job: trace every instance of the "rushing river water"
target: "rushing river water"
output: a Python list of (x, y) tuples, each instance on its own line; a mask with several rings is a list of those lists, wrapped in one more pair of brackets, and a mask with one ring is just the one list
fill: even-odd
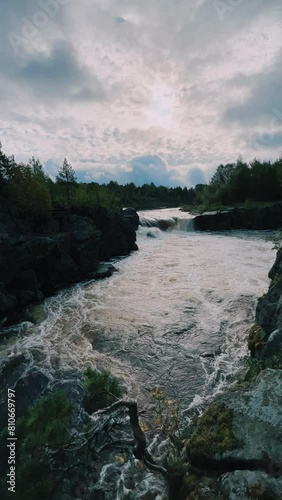
[[(9, 356), (28, 351), (31, 365), (40, 366), (43, 370), (54, 373), (58, 370), (82, 370), (90, 364), (99, 368), (107, 368), (123, 379), (131, 397), (137, 398), (141, 406), (146, 403), (148, 392), (158, 385), (170, 396), (179, 398), (186, 413), (215, 395), (230, 379), (240, 365), (239, 360), (247, 353), (246, 340), (248, 327), (252, 325), (257, 298), (266, 291), (269, 281), (267, 275), (275, 257), (271, 244), (265, 240), (265, 233), (241, 231), (221, 233), (205, 233), (193, 232), (190, 216), (175, 209), (145, 212), (141, 215), (151, 227), (141, 227), (138, 232), (139, 251), (126, 258), (113, 263), (118, 271), (111, 278), (98, 282), (91, 281), (74, 286), (45, 301), (44, 305), (37, 308), (42, 321), (35, 325), (28, 324), (21, 335), (8, 337), (1, 347), (1, 356)], [(169, 220), (170, 229), (165, 232), (159, 230), (154, 220)]]

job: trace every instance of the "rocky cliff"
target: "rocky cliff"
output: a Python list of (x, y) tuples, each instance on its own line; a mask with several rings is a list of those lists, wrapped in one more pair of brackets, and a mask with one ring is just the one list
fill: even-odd
[(0, 214), (0, 319), (4, 323), (7, 317), (15, 321), (21, 317), (16, 314), (32, 303), (43, 300), (44, 296), (48, 296), (65, 286), (83, 279), (94, 278), (99, 265), (100, 260), (104, 261), (116, 256), (124, 256), (137, 249), (135, 226), (136, 213), (126, 217), (121, 213), (111, 212), (104, 208), (74, 210), (74, 213), (56, 212), (52, 218), (35, 229), (31, 222), (13, 219), (2, 207)]
[(233, 208), (222, 211), (208, 212), (196, 216), (194, 220), (194, 227), (196, 230), (209, 231), (234, 230), (243, 229), (264, 230), (277, 229), (282, 227), (282, 204), (278, 203), (268, 207), (246, 208)]
[(256, 323), (249, 332), (250, 359), (246, 359), (248, 368), (244, 375), (212, 404), (197, 421), (192, 436), (187, 445), (187, 453), (194, 475), (188, 474), (186, 480), (186, 493), (188, 498), (197, 498), (193, 495), (205, 495), (198, 498), (209, 498), (210, 493), (214, 499), (243, 500), (253, 499), (262, 500), (270, 500), (281, 499), (282, 485), (282, 351), (282, 249), (280, 249), (269, 276), (272, 280), (268, 291), (258, 302), (256, 313)]

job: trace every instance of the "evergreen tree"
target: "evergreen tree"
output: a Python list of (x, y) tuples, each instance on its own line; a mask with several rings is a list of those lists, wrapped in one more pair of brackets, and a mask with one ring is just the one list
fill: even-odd
[(77, 181), (75, 174), (75, 172), (72, 166), (67, 160), (66, 158), (65, 158), (56, 178), (58, 184), (60, 184), (65, 187), (64, 188), (67, 203), (70, 207), (71, 203), (73, 194)]

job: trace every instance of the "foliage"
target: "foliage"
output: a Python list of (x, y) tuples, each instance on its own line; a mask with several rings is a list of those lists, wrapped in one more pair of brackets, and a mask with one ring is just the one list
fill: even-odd
[(187, 446), (188, 455), (208, 455), (218, 453), (222, 453), (227, 450), (231, 450), (237, 447), (238, 444), (232, 430), (233, 413), (230, 409), (221, 404), (213, 403), (197, 420), (195, 429)]
[(242, 359), (242, 364), (248, 369), (245, 377), (245, 381), (249, 382), (257, 378), (260, 372), (266, 369), (282, 369), (282, 353), (278, 351), (278, 353), (268, 357), (262, 359), (258, 358), (254, 358), (247, 356)]
[(92, 413), (97, 410), (104, 407), (108, 406), (122, 396), (123, 390), (119, 380), (108, 371), (104, 371), (100, 372), (89, 367), (88, 367), (84, 374), (86, 378), (85, 385), (88, 393), (86, 398), (84, 402), (85, 408), (88, 413)]
[(14, 157), (5, 155), (0, 142), (0, 194), (11, 209), (13, 213), (22, 217), (44, 219), (51, 215), (51, 205), (59, 205), (67, 208), (76, 207), (96, 207), (100, 206), (115, 209), (132, 206), (138, 210), (154, 208), (183, 206), (190, 211), (203, 211), (213, 209), (218, 210), (238, 204), (249, 207), (255, 207), (258, 202), (265, 204), (282, 199), (282, 158), (277, 159), (274, 163), (260, 161), (255, 159), (248, 165), (240, 156), (237, 162), (219, 165), (209, 184), (198, 184), (194, 188), (157, 186), (153, 183), (147, 183), (142, 186), (137, 186), (132, 182), (125, 185), (120, 185), (114, 181), (101, 185), (96, 182), (85, 183), (77, 182), (75, 170), (65, 157), (54, 183), (45, 172), (40, 160), (32, 157), (27, 164), (17, 163)]
[(61, 194), (62, 198), (66, 205), (70, 206), (74, 198), (75, 191), (76, 179), (75, 172), (70, 163), (65, 158), (56, 178), (57, 183), (60, 187)]
[(17, 419), (18, 454), (17, 467), (17, 486), (16, 488), (17, 498), (32, 500), (36, 500), (39, 498), (50, 498), (54, 488), (57, 479), (56, 474), (56, 457), (62, 459), (63, 449), (70, 442), (70, 426), (74, 408), (74, 404), (67, 397), (63, 391), (59, 390), (49, 393), (41, 398), (33, 405), (29, 408), (27, 416)]
[(247, 369), (247, 371), (244, 378), (244, 381), (249, 382), (255, 379), (256, 379), (259, 374), (263, 369), (263, 365), (261, 360), (249, 356), (245, 356), (242, 360), (241, 362), (243, 366)]
[(232, 204), (239, 202), (248, 203), (251, 201), (276, 201), (281, 199), (282, 195), (282, 188), (281, 184), (282, 176), (282, 159), (280, 158), (273, 163), (269, 162), (261, 162), (257, 158), (248, 164), (243, 161), (242, 157), (239, 157), (236, 163), (221, 164), (217, 169), (211, 180), (209, 185), (204, 187), (200, 196), (199, 202), (209, 206), (215, 203), (222, 203), (223, 205)]
[(67, 427), (70, 421), (70, 417), (74, 408), (74, 404), (68, 399), (63, 391), (59, 390), (48, 394), (35, 403), (30, 410), (28, 418), (25, 418), (18, 423), (19, 428), (18, 429), (18, 433), (24, 436), (29, 435), (28, 441), (30, 446), (47, 446), (53, 448), (57, 448), (63, 445), (68, 438)]
[(265, 334), (263, 330), (259, 325), (256, 324), (252, 326), (253, 327), (249, 330), (248, 343), (248, 348), (250, 351), (252, 355), (254, 355), (259, 351), (262, 349), (265, 344)]
[(152, 395), (156, 403), (156, 411), (153, 422), (157, 430), (161, 432), (164, 436), (174, 440), (174, 443), (176, 439), (181, 443), (182, 436), (181, 431), (181, 424), (182, 414), (178, 400), (172, 399), (168, 399), (164, 393), (157, 387), (153, 390)]

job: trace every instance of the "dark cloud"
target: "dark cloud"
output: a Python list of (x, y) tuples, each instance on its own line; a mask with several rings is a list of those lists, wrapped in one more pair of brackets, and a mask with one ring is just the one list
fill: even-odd
[[(244, 126), (255, 125), (263, 125), (267, 127), (274, 123), (276, 116), (276, 122), (279, 123), (279, 114), (282, 118), (282, 94), (281, 90), (282, 74), (282, 53), (281, 51), (272, 65), (262, 73), (254, 75), (248, 78), (246, 75), (237, 75), (232, 83), (238, 86), (244, 86), (249, 89), (249, 96), (233, 105), (228, 107), (223, 116), (224, 123), (239, 123)], [(282, 125), (282, 120), (280, 117), (280, 125)]]
[[(60, 44), (55, 46), (49, 55), (40, 53), (31, 58), (19, 71), (17, 76), (19, 80), (25, 83), (37, 95), (43, 99), (52, 97), (58, 99), (70, 97), (79, 100), (101, 100), (105, 98), (105, 93), (100, 83), (97, 78), (89, 73), (89, 71), (80, 64), (71, 48), (63, 44)], [(87, 84), (92, 85), (87, 88)]]

